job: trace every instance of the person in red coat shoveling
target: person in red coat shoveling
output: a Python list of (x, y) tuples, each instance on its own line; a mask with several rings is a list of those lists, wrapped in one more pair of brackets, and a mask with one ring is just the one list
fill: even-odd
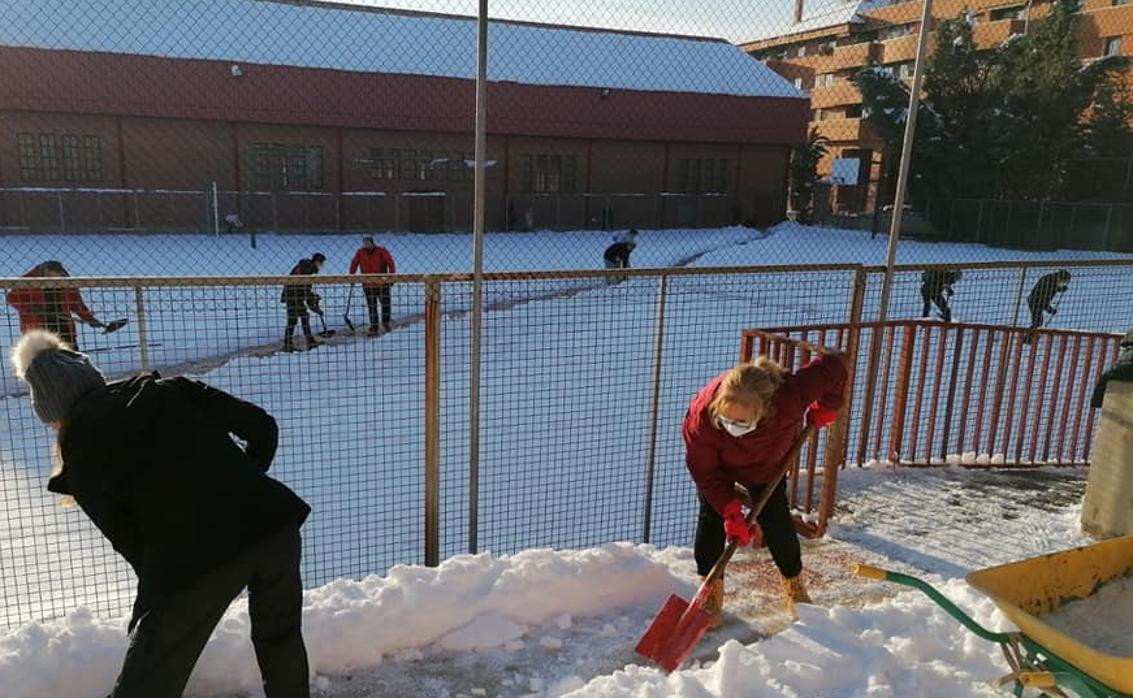
[[(369, 334), (378, 335), (380, 325), (388, 333), (391, 328), (391, 286), (386, 282), (367, 282), (362, 285), (369, 312)], [(357, 251), (350, 264), (349, 273), (353, 274), (359, 271), (364, 274), (396, 274), (396, 268), (393, 258), (387, 249), (376, 245), (372, 236), (364, 236), (361, 248)], [(379, 324), (378, 306), (380, 301), (382, 325)]]
[[(7, 303), (17, 311), (20, 321), (21, 333), (42, 329), (55, 333), (74, 350), (78, 350), (76, 316), (91, 327), (102, 328), (106, 325), (98, 320), (85, 304), (77, 288), (53, 288), (48, 281), (42, 288), (24, 288), (13, 290), (7, 294)], [(53, 259), (37, 265), (22, 276), (26, 278), (64, 278), (70, 276), (62, 263)]]
[[(832, 423), (842, 402), (847, 369), (841, 355), (829, 355), (818, 358), (792, 375), (775, 362), (763, 357), (732, 369), (715, 378), (693, 398), (683, 426), (687, 466), (699, 492), (700, 508), (694, 550), (699, 575), (705, 579), (724, 549), (727, 539), (736, 539), (739, 546), (750, 545), (752, 538), (734, 485), (743, 484), (755, 500), (775, 476), (777, 467), (799, 434), (805, 420), (820, 428)], [(785, 479), (779, 483), (757, 520), (781, 577), (789, 611), (793, 614), (794, 604), (811, 602), (802, 579), (801, 549), (789, 507)], [(713, 587), (705, 610), (714, 616), (713, 627), (720, 622), (724, 593), (723, 578)]]

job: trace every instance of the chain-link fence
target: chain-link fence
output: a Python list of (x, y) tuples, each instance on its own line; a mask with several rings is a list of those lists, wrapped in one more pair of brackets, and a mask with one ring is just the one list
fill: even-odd
[[(45, 320), (64, 301), (97, 311), (103, 328), (85, 326), (75, 305), (74, 339), (108, 375), (120, 378), (143, 368), (167, 375), (193, 375), (263, 406), (281, 423), (281, 448), (272, 472), (312, 503), (315, 512), (305, 529), (304, 579), (307, 585), (383, 571), (397, 562), (429, 563), (473, 548), (507, 552), (540, 545), (582, 547), (613, 540), (647, 540), (661, 544), (686, 544), (695, 524), (695, 492), (684, 469), (680, 424), (690, 399), (710, 378), (739, 360), (743, 331), (749, 328), (842, 325), (875, 317), (881, 272), (851, 266), (728, 268), (494, 274), (486, 276), (479, 467), (473, 470), (468, 455), (470, 277), (464, 275), (367, 277), (373, 287), (392, 281), (390, 330), (372, 338), (365, 295), (350, 276), (323, 276), (315, 287), (325, 317), (289, 312), (289, 292), (311, 282), (303, 277), (59, 280), (4, 280), (7, 297), (19, 299), (25, 323)], [(36, 421), (23, 386), (5, 369), (0, 445), (0, 495), (5, 513), (0, 525), (0, 568), (6, 624), (56, 615), (83, 603), (106, 615), (123, 610), (131, 589), (131, 574), (80, 512), (62, 508), (43, 488), (51, 463), (51, 432)], [(1133, 281), (1129, 263), (1078, 263), (1053, 326), (1097, 330), (1133, 324), (1128, 304), (1117, 303)], [(992, 314), (971, 319), (1010, 325), (1032, 280), (1047, 269), (984, 265), (963, 275), (950, 299), (958, 316), (972, 306)], [(894, 313), (919, 318), (924, 268), (901, 269)], [(867, 389), (870, 351), (859, 351), (855, 388), (857, 405)], [(20, 318), (10, 314), (3, 329), (10, 343), (20, 332)], [(291, 314), (296, 319), (290, 353), (281, 350)], [(1057, 383), (1058, 362), (1049, 359), (1049, 383)], [(872, 390), (894, 395), (892, 386), (879, 379)], [(1076, 385), (1095, 373), (1076, 368)], [(899, 356), (900, 342), (884, 355)]]

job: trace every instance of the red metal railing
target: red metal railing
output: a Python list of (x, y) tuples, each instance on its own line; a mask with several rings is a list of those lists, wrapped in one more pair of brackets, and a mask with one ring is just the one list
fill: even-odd
[[(838, 420), (830, 429), (814, 434), (795, 458), (788, 475), (788, 497), (795, 514), (796, 528), (806, 537), (818, 537), (824, 534), (832, 511), (836, 492), (838, 468), (826, 468), (827, 463), (836, 462), (845, 450), (846, 416), (848, 412), (848, 401)], [(797, 370), (818, 355), (845, 351), (848, 339), (855, 334), (848, 326), (808, 334), (804, 337), (793, 337), (777, 331), (748, 330), (744, 332), (740, 358), (746, 362), (755, 355), (755, 346), (758, 341), (758, 354), (768, 356), (789, 370)], [(852, 382), (847, 388), (847, 395), (851, 389)]]
[(968, 467), (1035, 467), (1043, 465), (1088, 465), (1096, 416), (1088, 405), (1090, 393), (1106, 366), (1117, 358), (1121, 335), (925, 321), (893, 321), (881, 323), (842, 324), (744, 331), (740, 358), (767, 355), (794, 371), (820, 352), (845, 351), (854, 370), (839, 428), (813, 438), (792, 469), (788, 493), (804, 534), (821, 536), (833, 507), (839, 466), (880, 462), (910, 465), (962, 465)]

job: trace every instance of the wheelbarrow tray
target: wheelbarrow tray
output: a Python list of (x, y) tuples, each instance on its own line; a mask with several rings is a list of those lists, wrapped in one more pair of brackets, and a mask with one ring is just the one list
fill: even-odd
[(1007, 618), (1013, 622), (1026, 637), (1082, 672), (1122, 693), (1133, 693), (1133, 656), (1117, 656), (1106, 654), (1090, 647), (1082, 641), (1050, 626), (1043, 620), (1043, 616), (1056, 610), (1065, 603), (1089, 597), (1102, 585), (1133, 574), (1133, 535), (1075, 549), (1045, 555), (970, 573), (966, 578), (968, 584), (991, 598)]

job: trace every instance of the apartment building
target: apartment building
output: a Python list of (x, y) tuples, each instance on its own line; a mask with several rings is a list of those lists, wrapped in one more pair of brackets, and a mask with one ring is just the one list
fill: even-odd
[[(833, 186), (832, 205), (836, 211), (857, 212), (871, 210), (875, 201), (891, 201), (891, 184), (883, 181), (883, 145), (862, 119), (862, 97), (851, 78), (864, 67), (875, 66), (911, 83), (923, 9), (921, 0), (847, 0), (809, 10), (805, 0), (796, 0), (793, 23), (771, 29), (740, 47), (811, 95), (811, 127), (827, 138), (830, 150), (819, 171)], [(1052, 0), (937, 0), (933, 7), (933, 22), (964, 16), (973, 26), (977, 45), (988, 48), (997, 47), (1013, 35), (1026, 33), (1031, 23), (1048, 13)], [(1133, 55), (1133, 0), (1079, 0), (1081, 13), (1080, 38), (1083, 59), (1112, 55)]]

